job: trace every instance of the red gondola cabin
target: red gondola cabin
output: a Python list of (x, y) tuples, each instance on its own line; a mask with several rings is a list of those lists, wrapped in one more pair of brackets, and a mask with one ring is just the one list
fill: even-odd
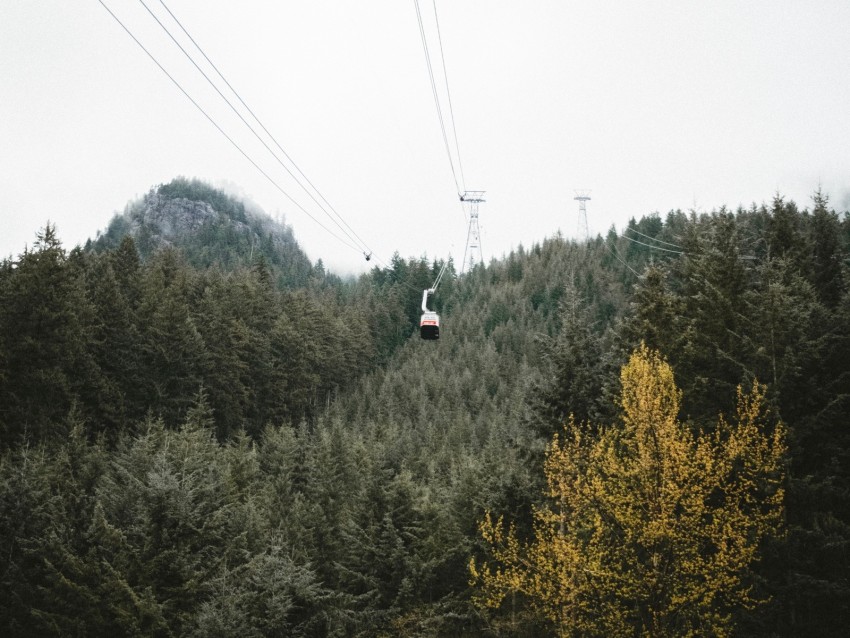
[(435, 340), (439, 338), (439, 315), (435, 312), (428, 311), (422, 314), (420, 325), (420, 335), (422, 339), (431, 340)]
[(422, 307), (422, 313), (420, 324), (420, 335), (422, 339), (429, 340), (434, 340), (439, 339), (439, 316), (436, 312), (432, 311), (427, 308), (427, 299), (429, 294), (433, 294), (434, 288), (423, 290)]

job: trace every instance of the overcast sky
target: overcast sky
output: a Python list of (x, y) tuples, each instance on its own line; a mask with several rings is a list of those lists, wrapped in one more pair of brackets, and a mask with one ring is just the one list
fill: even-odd
[[(578, 1), (437, 0), (437, 8), (466, 189), (487, 191), (479, 212), (485, 260), (557, 233), (574, 236), (577, 229), (576, 189), (592, 189), (587, 216), (592, 233), (622, 228), (629, 218), (678, 208), (702, 211), (770, 201), (777, 192), (807, 208), (819, 183), (837, 211), (850, 209), (850, 1)], [(165, 0), (173, 12), (325, 198), (378, 257), (386, 261), (396, 250), (404, 256), (462, 257), (468, 232), (437, 118), (413, 0), (239, 0)], [(105, 228), (113, 214), (152, 187), (182, 174), (240, 190), (271, 214), (283, 216), (308, 254), (340, 272), (365, 268), (364, 257), (323, 230), (254, 168), (165, 76), (96, 0), (0, 0), (0, 256), (18, 255), (48, 219), (55, 223), (67, 248)], [(103, 0), (211, 116), (281, 187), (326, 226), (336, 229), (215, 94), (137, 0)], [(439, 52), (431, 0), (419, 0), (432, 52)], [(179, 35), (159, 0), (144, 0)]]

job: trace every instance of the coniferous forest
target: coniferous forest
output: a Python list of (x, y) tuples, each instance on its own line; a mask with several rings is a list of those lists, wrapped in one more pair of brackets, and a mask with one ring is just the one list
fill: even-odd
[(440, 260), (399, 257), (356, 278), (340, 278), (306, 257), (289, 227), (200, 182), (178, 178), (131, 203), (85, 246), (66, 248), (57, 229), (47, 222), (29, 248), (0, 266), (0, 635), (14, 636), (840, 636), (850, 622), (850, 218), (818, 191), (806, 205), (775, 197), (770, 204), (706, 213), (674, 211), (632, 219), (626, 228), (579, 243), (557, 235), (459, 274), (451, 262), (433, 302), (443, 321), (438, 342), (418, 337), (421, 296), (444, 265)]

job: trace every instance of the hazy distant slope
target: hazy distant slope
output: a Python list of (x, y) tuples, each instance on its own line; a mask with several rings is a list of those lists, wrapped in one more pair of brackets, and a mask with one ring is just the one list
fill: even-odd
[(201, 269), (215, 265), (229, 271), (241, 265), (248, 266), (262, 255), (281, 288), (304, 286), (312, 270), (310, 261), (298, 244), (290, 227), (275, 221), (256, 206), (239, 200), (198, 180), (179, 177), (169, 183), (153, 188), (140, 199), (127, 205), (124, 212), (113, 217), (104, 233), (85, 247), (98, 252), (116, 248), (123, 237), (129, 235), (134, 239), (142, 260), (146, 260), (162, 247), (172, 246), (181, 250), (190, 264)]

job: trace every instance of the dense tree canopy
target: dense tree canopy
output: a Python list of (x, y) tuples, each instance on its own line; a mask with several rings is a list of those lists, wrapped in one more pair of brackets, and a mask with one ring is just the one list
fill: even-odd
[[(581, 482), (593, 484), (599, 502), (582, 509), (581, 526), (605, 516), (619, 521), (630, 542), (565, 533), (582, 560), (619, 565), (615, 590), (630, 590), (630, 611), (613, 595), (599, 605), (613, 614), (611, 623), (585, 616), (587, 632), (735, 628), (743, 635), (843, 635), (850, 617), (850, 438), (845, 422), (850, 403), (850, 294), (847, 286), (850, 222), (816, 192), (811, 211), (777, 197), (769, 205), (699, 214), (678, 211), (631, 220), (626, 229), (578, 243), (556, 236), (458, 276), (450, 265), (434, 301), (444, 324), (439, 342), (420, 342), (416, 331), (422, 290), (433, 281), (443, 262), (395, 256), (387, 267), (344, 280), (307, 261), (288, 230), (207, 185), (178, 179), (135, 202), (85, 249), (66, 250), (49, 223), (26, 252), (0, 264), (0, 553), (0, 633), (7, 635), (303, 635), (545, 635), (553, 633), (552, 612), (523, 593), (509, 593), (499, 608), (480, 611), (469, 583), (468, 559), (482, 560), (488, 545), (478, 531), (485, 514), (513, 522), (517, 543), (561, 538), (559, 504), (550, 502), (546, 478), (581, 461)], [(665, 485), (683, 498), (681, 509), (650, 500), (668, 516), (661, 527), (631, 509), (624, 493), (640, 493), (655, 457), (643, 455), (648, 428), (619, 411), (636, 380), (617, 374), (643, 341), (675, 370), (677, 387), (659, 420), (670, 456), (683, 461)], [(728, 539), (749, 532), (729, 565), (706, 516), (715, 507)], [(682, 578), (648, 592), (654, 551)], [(780, 420), (785, 426), (785, 462), (777, 467), (778, 442), (762, 445)], [(774, 535), (778, 496), (784, 492), (784, 534)], [(772, 417), (747, 417), (758, 404)], [(669, 625), (673, 597), (681, 607)]]
[(721, 416), (713, 431), (694, 434), (678, 420), (681, 394), (674, 384), (672, 368), (656, 353), (641, 345), (621, 371), (621, 423), (592, 434), (571, 418), (561, 437), (556, 433), (546, 455), (547, 504), (534, 511), (534, 538), (525, 544), (517, 538), (514, 525), (505, 532), (502, 516), (495, 523), (488, 512), (478, 527), (497, 564), (469, 562), (473, 581), (481, 587), (478, 604), (498, 608), (510, 593), (520, 593), (553, 624), (560, 636), (635, 636), (730, 635), (733, 611), (754, 605), (747, 574), (764, 539), (778, 533), (783, 507), (784, 427), (765, 420), (763, 387), (756, 383), (747, 395), (738, 389), (737, 419), (731, 425)]

